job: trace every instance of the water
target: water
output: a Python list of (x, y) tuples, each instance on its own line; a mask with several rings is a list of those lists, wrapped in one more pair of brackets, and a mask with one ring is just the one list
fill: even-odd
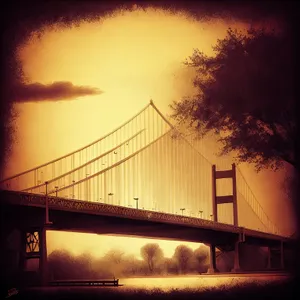
[(270, 282), (287, 280), (289, 278), (288, 275), (275, 274), (260, 274), (250, 275), (232, 275), (231, 276), (225, 275), (200, 275), (188, 276), (166, 277), (126, 278), (120, 278), (119, 283), (124, 285), (119, 289), (142, 289), (146, 290), (157, 289), (165, 290), (166, 291), (174, 289), (195, 289), (200, 290), (210, 288), (231, 287), (238, 285), (243, 285), (249, 283), (263, 284)]

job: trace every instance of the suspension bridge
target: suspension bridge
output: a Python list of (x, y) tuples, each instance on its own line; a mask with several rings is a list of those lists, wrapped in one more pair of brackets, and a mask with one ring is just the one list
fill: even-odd
[[(203, 239), (212, 244), (217, 245), (222, 236), (231, 241), (237, 234), (239, 243), (248, 240), (265, 241), (266, 245), (275, 242), (281, 244), (289, 241), (270, 220), (255, 197), (238, 167), (233, 164), (229, 168), (221, 170), (203, 155), (199, 143), (186, 136), (161, 113), (151, 100), (150, 103), (128, 121), (111, 132), (86, 146), (47, 163), (0, 181), (3, 203), (40, 208), (46, 208), (46, 224), (54, 225), (60, 221), (49, 220), (49, 209), (51, 218), (54, 210), (74, 211), (103, 216), (112, 216), (151, 223), (152, 228), (155, 224), (170, 226), (188, 226), (191, 232), (197, 228), (216, 232), (214, 242), (202, 234)], [(123, 232), (122, 226), (111, 228), (111, 232), (131, 233), (128, 231), (139, 233), (138, 227), (129, 227)], [(192, 239), (197, 240), (196, 236), (201, 236), (196, 230)], [(156, 236), (163, 236), (162, 230), (158, 230)], [(171, 236), (171, 228), (164, 233)], [(215, 263), (213, 259), (210, 266), (215, 269)], [(213, 247), (211, 256), (215, 256)], [(72, 229), (76, 227), (74, 223)]]

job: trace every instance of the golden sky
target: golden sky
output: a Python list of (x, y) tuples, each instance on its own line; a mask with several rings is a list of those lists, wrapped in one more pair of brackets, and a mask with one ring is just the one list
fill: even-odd
[[(42, 35), (33, 35), (31, 39), (19, 49), (19, 54), (28, 83), (50, 84), (57, 81), (68, 81), (75, 85), (96, 87), (105, 93), (98, 95), (82, 97), (71, 101), (19, 103), (15, 105), (19, 115), (16, 125), (16, 141), (13, 147), (11, 159), (5, 171), (6, 175), (11, 175), (33, 167), (70, 152), (95, 140), (115, 128), (135, 114), (152, 99), (164, 114), (170, 114), (168, 105), (184, 96), (193, 93), (192, 79), (194, 74), (181, 63), (192, 53), (194, 48), (198, 48), (208, 54), (212, 54), (212, 47), (218, 39), (225, 36), (228, 27), (246, 29), (250, 25), (226, 20), (196, 21), (182, 13), (172, 14), (166, 11), (152, 9), (138, 10), (117, 12), (111, 17), (103, 18), (93, 23), (82, 23), (77, 27), (62, 29), (58, 26), (46, 29)], [(283, 174), (270, 172), (255, 173), (251, 166), (242, 166), (244, 174), (250, 186), (271, 220), (284, 230), (292, 233), (295, 228), (291, 205), (285, 200), (278, 183)], [(50, 233), (51, 241), (59, 237), (61, 242), (73, 239), (73, 235), (66, 233), (62, 239), (61, 234), (55, 233), (56, 238)], [(281, 221), (287, 215), (286, 222)], [(90, 240), (91, 236), (85, 238)]]
[(158, 243), (163, 250), (165, 257), (170, 258), (173, 256), (175, 250), (178, 245), (185, 245), (194, 250), (198, 248), (201, 244), (199, 243), (165, 240), (150, 239), (135, 237), (127, 237), (107, 235), (103, 235), (56, 231), (47, 231), (47, 237), (48, 241), (47, 248), (48, 255), (55, 250), (62, 249), (67, 249), (74, 255), (79, 255), (83, 253), (89, 253), (95, 257), (102, 257), (111, 249), (115, 250), (118, 249), (124, 252), (125, 255), (134, 255), (136, 258), (141, 259), (140, 250), (146, 243)]

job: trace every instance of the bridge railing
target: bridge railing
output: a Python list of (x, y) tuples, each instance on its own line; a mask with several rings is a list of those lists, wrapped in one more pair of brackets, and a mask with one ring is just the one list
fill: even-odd
[[(270, 239), (281, 240), (285, 237), (279, 235), (275, 235), (252, 230), (245, 229), (245, 228), (218, 222), (203, 219), (200, 217), (193, 217), (177, 215), (141, 209), (128, 208), (114, 205), (84, 201), (53, 197), (48, 197), (40, 195), (27, 193), (8, 191), (0, 191), (0, 194), (7, 204), (19, 205), (39, 207), (45, 208), (47, 199), (50, 210), (51, 209), (86, 213), (91, 214), (97, 214), (105, 216), (109, 216), (142, 220), (188, 226), (218, 231), (221, 231), (233, 233), (244, 234), (264, 239)], [(290, 239), (286, 237), (286, 241), (290, 241)]]
[(109, 216), (118, 216), (124, 218), (141, 219), (156, 222), (162, 221), (166, 223), (178, 224), (199, 227), (214, 230), (222, 230), (228, 232), (240, 232), (240, 228), (232, 225), (216, 222), (198, 217), (193, 217), (148, 210), (131, 208), (115, 205), (78, 200), (55, 197), (19, 192), (8, 191), (4, 191), (6, 200), (7, 202), (20, 205), (41, 207), (45, 207), (47, 197), (48, 204), (50, 209), (57, 209), (71, 211), (75, 212), (92, 213)]

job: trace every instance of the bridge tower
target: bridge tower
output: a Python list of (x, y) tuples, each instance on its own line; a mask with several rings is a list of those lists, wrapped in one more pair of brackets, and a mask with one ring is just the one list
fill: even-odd
[[(227, 203), (232, 203), (233, 205), (233, 224), (234, 226), (238, 226), (238, 218), (237, 199), (236, 178), (236, 168), (235, 164), (232, 164), (232, 170), (216, 171), (216, 167), (214, 164), (212, 167), (212, 192), (213, 214), (213, 218), (215, 222), (218, 222), (218, 209), (217, 211), (218, 205), (219, 205)], [(233, 188), (232, 195), (218, 196), (217, 197), (217, 192), (216, 185), (217, 179), (222, 179), (224, 178), (231, 178), (232, 180), (232, 186)]]
[(44, 286), (48, 285), (47, 255), (46, 240), (46, 234), (47, 226), (38, 226), (36, 227), (28, 227), (22, 230), (22, 243), (20, 264), (20, 268), (26, 275), (26, 271), (28, 272), (28, 266), (32, 265), (29, 261), (37, 260), (38, 269), (33, 272), (29, 272), (26, 276), (27, 276), (26, 280), (31, 284)]
[(49, 272), (48, 268), (47, 247), (47, 230), (51, 229), (52, 222), (49, 221), (49, 207), (48, 190), (47, 188), (48, 182), (45, 182), (46, 191), (45, 194), (45, 210), (44, 221), (42, 216), (37, 222), (36, 221), (35, 226), (30, 226), (23, 230), (22, 251), (23, 252), (22, 259), (20, 263), (23, 270), (26, 263), (27, 264), (30, 259), (34, 258), (38, 260), (39, 285), (44, 286), (49, 285)]
[[(236, 168), (235, 164), (232, 164), (232, 169), (228, 170), (216, 171), (216, 165), (212, 165), (212, 196), (213, 214), (213, 218), (214, 222), (218, 222), (218, 205), (229, 203), (233, 203), (233, 225), (238, 227), (238, 210), (237, 203), (236, 172)], [(232, 195), (218, 196), (217, 193), (217, 179), (222, 179), (225, 178), (232, 178)], [(239, 236), (238, 240), (235, 242), (234, 249), (234, 267), (232, 271), (236, 272), (241, 270), (239, 260), (240, 244), (243, 240), (243, 236)], [(211, 273), (218, 272), (216, 265), (215, 245), (210, 245), (210, 252), (211, 260), (209, 271)]]

